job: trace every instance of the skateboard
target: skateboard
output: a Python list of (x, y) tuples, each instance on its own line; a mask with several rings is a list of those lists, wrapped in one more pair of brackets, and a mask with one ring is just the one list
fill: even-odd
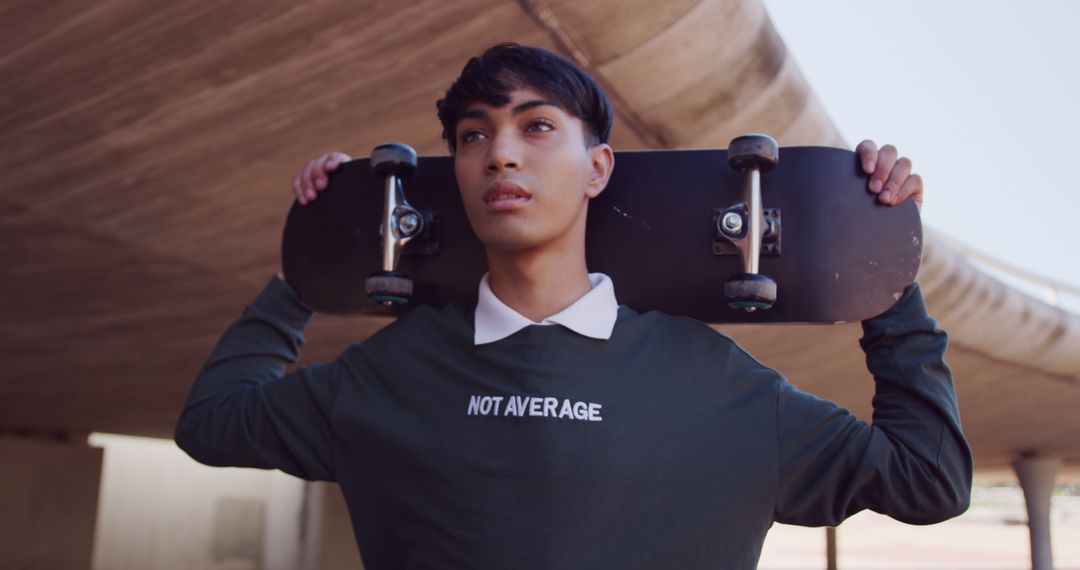
[[(770, 136), (753, 134), (735, 138), (728, 149), (616, 151), (615, 168), (606, 190), (589, 204), (585, 253), (590, 271), (607, 273), (615, 283), (618, 302), (639, 311), (658, 310), (711, 323), (840, 323), (867, 319), (888, 309), (915, 278), (922, 255), (922, 229), (917, 208), (911, 199), (892, 207), (878, 204), (854, 152), (830, 147), (779, 147)], [(408, 145), (389, 143), (375, 147), (371, 156), (339, 165), (316, 201), (305, 206), (294, 203), (286, 219), (282, 248), (284, 277), (311, 309), (330, 314), (395, 315), (417, 305), (475, 301), (478, 282), (486, 270), (485, 248), (472, 233), (457, 189), (451, 156), (418, 156)]]

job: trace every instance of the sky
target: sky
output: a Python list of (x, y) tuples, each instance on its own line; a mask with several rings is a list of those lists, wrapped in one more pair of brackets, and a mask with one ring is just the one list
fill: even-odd
[[(1035, 274), (1080, 287), (1080, 179), (1080, 33), (1080, 1), (916, 0), (763, 0), (767, 12), (820, 101), (852, 147), (864, 138), (895, 145), (910, 160), (925, 182), (924, 224), (966, 246)], [(1061, 305), (1080, 314), (1080, 297), (1060, 295)], [(1042, 297), (1046, 289), (1028, 287), (1029, 292)]]

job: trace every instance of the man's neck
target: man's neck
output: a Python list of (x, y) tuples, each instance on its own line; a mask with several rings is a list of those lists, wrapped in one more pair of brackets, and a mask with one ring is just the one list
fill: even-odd
[(582, 244), (580, 249), (574, 248), (570, 251), (531, 250), (524, 252), (500, 252), (489, 249), (487, 254), (490, 271), (489, 281), (492, 291), (499, 300), (523, 316), (537, 323), (567, 308), (588, 292), (591, 288)]

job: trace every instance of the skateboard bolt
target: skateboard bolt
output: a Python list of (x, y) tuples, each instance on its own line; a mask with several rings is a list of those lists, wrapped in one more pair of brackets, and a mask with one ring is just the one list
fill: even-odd
[(735, 212), (727, 212), (722, 219), (722, 224), (724, 232), (730, 234), (737, 234), (741, 231), (743, 224), (742, 216)]
[(420, 219), (418, 215), (413, 213), (409, 213), (401, 217), (398, 222), (399, 228), (403, 234), (410, 235), (416, 231), (420, 224)]

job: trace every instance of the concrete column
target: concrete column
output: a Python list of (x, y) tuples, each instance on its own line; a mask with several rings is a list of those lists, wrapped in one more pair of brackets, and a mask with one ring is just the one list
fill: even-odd
[(345, 502), (339, 486), (334, 483), (319, 482), (311, 484), (306, 509), (308, 521), (306, 525), (310, 539), (302, 557), (307, 568), (317, 568), (327, 570), (363, 569), (360, 555)]
[(1025, 498), (1027, 508), (1031, 547), (1032, 570), (1053, 570), (1050, 528), (1050, 516), (1051, 498), (1057, 472), (1061, 464), (1060, 459), (1041, 457), (1032, 454), (1021, 457), (1012, 463), (1018, 476)]
[(0, 435), (0, 566), (27, 570), (64, 568), (87, 569), (91, 568), (103, 454), (103, 449), (88, 446), (85, 435), (8, 433)]
[(306, 570), (303, 554), (305, 535), (305, 500), (308, 487), (312, 483), (288, 476), (275, 476), (270, 479), (266, 505), (263, 544), (262, 570)]
[(825, 531), (826, 537), (826, 570), (838, 570), (837, 561), (838, 555), (837, 550), (836, 531), (836, 527), (826, 527)]

